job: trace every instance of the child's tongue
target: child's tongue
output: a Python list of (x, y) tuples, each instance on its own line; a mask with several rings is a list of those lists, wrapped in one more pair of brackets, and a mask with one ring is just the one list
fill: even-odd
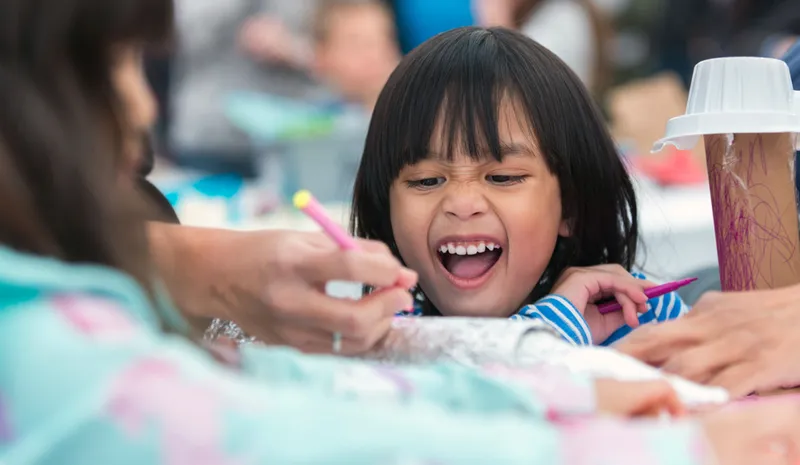
[(486, 252), (475, 255), (453, 255), (449, 256), (445, 266), (452, 275), (462, 279), (473, 279), (481, 276), (487, 272), (496, 262), (496, 257), (491, 253)]

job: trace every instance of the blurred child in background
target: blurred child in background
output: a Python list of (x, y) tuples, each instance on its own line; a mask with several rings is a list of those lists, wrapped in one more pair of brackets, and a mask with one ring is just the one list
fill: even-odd
[(264, 93), (297, 100), (311, 100), (321, 92), (307, 71), (310, 60), (310, 23), (317, 0), (224, 0), (176, 0), (177, 46), (173, 72), (171, 111), (170, 147), (175, 159), (181, 164), (209, 171), (249, 174), (253, 171), (254, 148), (249, 137), (231, 123), (225, 113), (227, 101), (231, 93), (244, 91)]
[(318, 77), (347, 101), (358, 105), (370, 113), (384, 84), (400, 59), (400, 51), (396, 36), (393, 17), (389, 8), (380, 0), (322, 0), (316, 14), (314, 25), (315, 48), (314, 59), (314, 69)]

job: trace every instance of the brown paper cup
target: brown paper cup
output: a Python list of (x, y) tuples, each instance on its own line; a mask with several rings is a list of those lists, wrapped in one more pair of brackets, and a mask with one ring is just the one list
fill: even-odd
[(800, 282), (800, 251), (797, 207), (794, 180), (794, 134), (770, 134), (706, 135), (704, 139), (713, 211), (722, 291), (736, 291), (779, 288)]

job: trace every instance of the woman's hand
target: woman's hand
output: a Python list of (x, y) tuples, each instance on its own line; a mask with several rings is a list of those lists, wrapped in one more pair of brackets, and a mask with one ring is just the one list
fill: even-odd
[(696, 382), (724, 387), (736, 398), (755, 392), (765, 393), (779, 389), (800, 386), (800, 365), (797, 361), (797, 351), (800, 346), (800, 286), (796, 285), (786, 288), (771, 290), (705, 294), (687, 315), (681, 319), (639, 329), (615, 345), (616, 349), (644, 362)]
[(716, 457), (715, 463), (721, 465), (796, 465), (800, 460), (800, 401), (797, 397), (788, 397), (782, 398), (773, 398), (733, 405), (699, 416), (704, 427), (706, 435)]
[[(416, 285), (417, 274), (401, 266), (383, 243), (359, 240), (361, 251), (342, 251), (325, 234), (275, 230), (269, 231), (244, 232), (152, 224), (150, 234), (154, 244), (154, 255), (173, 295), (183, 310), (191, 316), (215, 317), (234, 321), (247, 333), (268, 344), (292, 346), (306, 352), (328, 353), (332, 351), (334, 332), (342, 335), (342, 354), (360, 354), (369, 350), (389, 332), (395, 312), (411, 307), (413, 300), (408, 290)], [(325, 285), (330, 281), (345, 281), (369, 284), (383, 289), (358, 300), (340, 299), (325, 295)]]
[[(639, 325), (638, 314), (647, 311), (647, 297), (643, 291), (656, 284), (635, 278), (629, 272), (619, 265), (599, 265), (599, 266), (580, 268), (576, 267), (565, 270), (553, 287), (552, 293), (560, 295), (568, 299), (583, 315), (595, 341), (604, 341), (615, 331), (626, 324), (634, 328)], [(600, 314), (595, 303), (608, 297), (613, 297), (622, 305), (622, 311)]]
[(629, 382), (606, 379), (597, 379), (595, 383), (596, 400), (598, 413), (627, 417), (656, 417), (665, 412), (674, 417), (685, 415), (685, 408), (670, 384), (665, 380)]

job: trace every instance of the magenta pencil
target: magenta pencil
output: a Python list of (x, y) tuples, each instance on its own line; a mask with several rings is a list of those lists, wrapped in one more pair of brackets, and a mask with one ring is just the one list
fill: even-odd
[[(697, 278), (688, 278), (656, 286), (649, 288), (644, 291), (645, 295), (650, 299), (662, 296), (681, 288), (697, 280)], [(611, 301), (605, 302), (598, 305), (598, 310), (601, 314), (605, 314), (621, 310), (622, 308), (620, 304), (614, 298)]]

